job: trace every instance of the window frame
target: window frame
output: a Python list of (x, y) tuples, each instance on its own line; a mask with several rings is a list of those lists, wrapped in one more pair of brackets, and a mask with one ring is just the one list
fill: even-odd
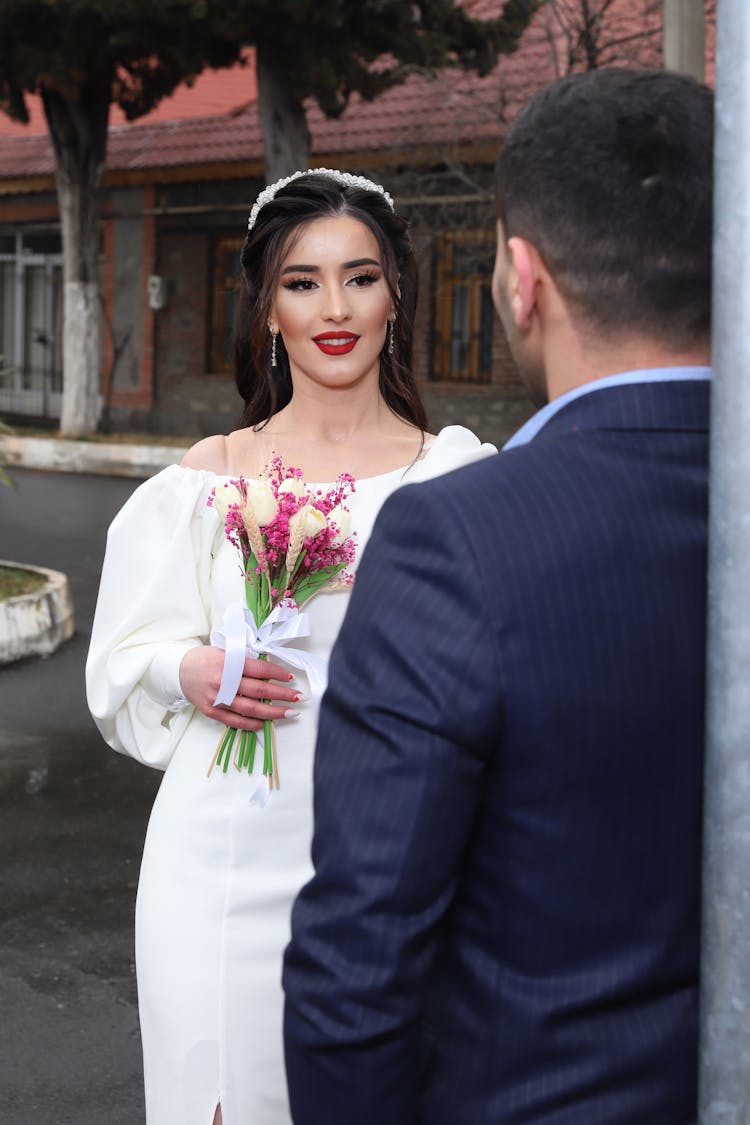
[(228, 326), (228, 309), (236, 310), (236, 301), (231, 304), (227, 299), (231, 293), (239, 293), (240, 274), (234, 275), (229, 272), (227, 258), (241, 250), (244, 243), (244, 237), (224, 233), (215, 238), (213, 244), (211, 283), (211, 303), (209, 357), (209, 365), (212, 372), (222, 374), (231, 373), (233, 369), (232, 356), (225, 354), (224, 347), (227, 340), (231, 338), (227, 333), (233, 329), (233, 312), (231, 314), (232, 324)]
[[(494, 231), (479, 229), (446, 231), (438, 237), (435, 274), (434, 335), (432, 351), (432, 376), (435, 381), (477, 385), (486, 385), (492, 383), (492, 360), (495, 320), (491, 297), (492, 271), (482, 271), (478, 265), (474, 272), (456, 267), (456, 250), (475, 246), (478, 260), (483, 249), (488, 249), (493, 255), (497, 240)], [(465, 287), (468, 293), (468, 322), (469, 334), (465, 366), (459, 369), (453, 362), (455, 336), (453, 326), (454, 299), (459, 287)], [(483, 290), (490, 290), (489, 340), (482, 340)], [(487, 371), (480, 370), (480, 361), (484, 353), (489, 355), (490, 361)], [(484, 297), (484, 308), (488, 307)]]

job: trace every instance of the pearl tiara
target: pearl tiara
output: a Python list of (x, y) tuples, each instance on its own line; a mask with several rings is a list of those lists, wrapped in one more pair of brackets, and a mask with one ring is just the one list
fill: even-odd
[(305, 171), (297, 171), (289, 176), (282, 178), (265, 188), (258, 196), (252, 208), (248, 222), (248, 230), (252, 229), (262, 208), (274, 198), (277, 192), (300, 177), (311, 175), (324, 175), (328, 176), (344, 186), (357, 187), (381, 194), (392, 211), (395, 209), (392, 197), (382, 186), (365, 177), (327, 168), (316, 168)]

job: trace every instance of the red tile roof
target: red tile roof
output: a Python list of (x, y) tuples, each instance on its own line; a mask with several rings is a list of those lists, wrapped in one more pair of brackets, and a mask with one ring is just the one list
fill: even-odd
[[(314, 157), (388, 151), (396, 161), (400, 153), (431, 145), (447, 152), (466, 142), (497, 142), (522, 101), (541, 85), (569, 69), (569, 41), (560, 31), (554, 6), (543, 7), (524, 36), (519, 52), (501, 60), (493, 73), (481, 79), (460, 71), (446, 71), (434, 79), (418, 74), (369, 103), (355, 95), (341, 118), (329, 119), (311, 102), (307, 108)], [(257, 107), (252, 51), (249, 67), (203, 72), (192, 87), (182, 87), (149, 115), (131, 124), (125, 123), (119, 110), (113, 110), (109, 136), (107, 164), (108, 173), (133, 173), (210, 165), (212, 176), (237, 174), (237, 166), (262, 162), (262, 144)], [(613, 61), (659, 66), (661, 48), (660, 27), (661, 0), (614, 0), (608, 11), (610, 38), (619, 42)], [(32, 107), (32, 125), (8, 129), (8, 119), (0, 113), (0, 181), (49, 176), (54, 171), (51, 150), (37, 107)], [(707, 55), (713, 57), (713, 26), (708, 27)], [(497, 0), (478, 0), (489, 11), (498, 11)], [(14, 190), (24, 190), (19, 181)]]
[[(246, 52), (244, 64), (219, 70), (207, 69), (197, 76), (191, 84), (182, 84), (170, 96), (163, 98), (152, 111), (138, 120), (138, 124), (185, 119), (224, 114), (241, 105), (257, 99), (257, 88), (254, 51)], [(0, 111), (0, 139), (9, 136), (26, 136), (39, 133), (46, 134), (46, 125), (40, 97), (31, 94), (26, 98), (31, 122), (25, 126)], [(127, 124), (126, 117), (116, 104), (110, 108), (110, 127)]]
[[(416, 75), (369, 103), (354, 95), (345, 113), (338, 119), (328, 119), (314, 103), (307, 107), (313, 154), (409, 149), (426, 145), (450, 146), (467, 140), (498, 139), (501, 130), (497, 74), (481, 80), (462, 74), (450, 74), (433, 81)], [(156, 121), (146, 120), (109, 127), (107, 169), (119, 172), (202, 164), (229, 164), (261, 160), (263, 150), (256, 100), (246, 101), (233, 111), (209, 116)], [(53, 157), (46, 133), (31, 133), (0, 140), (0, 180), (53, 173)], [(235, 94), (241, 90), (235, 78)]]

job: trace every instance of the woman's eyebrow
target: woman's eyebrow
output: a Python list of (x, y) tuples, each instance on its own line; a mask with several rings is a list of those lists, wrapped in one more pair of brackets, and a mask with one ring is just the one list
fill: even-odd
[(365, 258), (355, 260), (343, 263), (342, 268), (346, 269), (357, 268), (362, 266), (369, 265), (380, 267), (380, 262), (374, 259)]
[(294, 264), (285, 267), (282, 271), (282, 275), (295, 272), (305, 272), (307, 273), (319, 271), (319, 267), (314, 265), (299, 264), (294, 266)]
[[(282, 271), (282, 275), (290, 273), (299, 272), (312, 273), (320, 271), (320, 266), (309, 264), (292, 264), (285, 267)], [(357, 268), (368, 265), (380, 268), (380, 263), (377, 259), (363, 258), (342, 263), (341, 269), (348, 269)]]

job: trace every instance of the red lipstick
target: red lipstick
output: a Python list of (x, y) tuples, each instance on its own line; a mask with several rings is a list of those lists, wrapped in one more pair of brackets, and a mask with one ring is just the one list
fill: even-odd
[(355, 334), (343, 330), (324, 332), (312, 338), (322, 352), (330, 356), (345, 355), (352, 351), (360, 336)]

